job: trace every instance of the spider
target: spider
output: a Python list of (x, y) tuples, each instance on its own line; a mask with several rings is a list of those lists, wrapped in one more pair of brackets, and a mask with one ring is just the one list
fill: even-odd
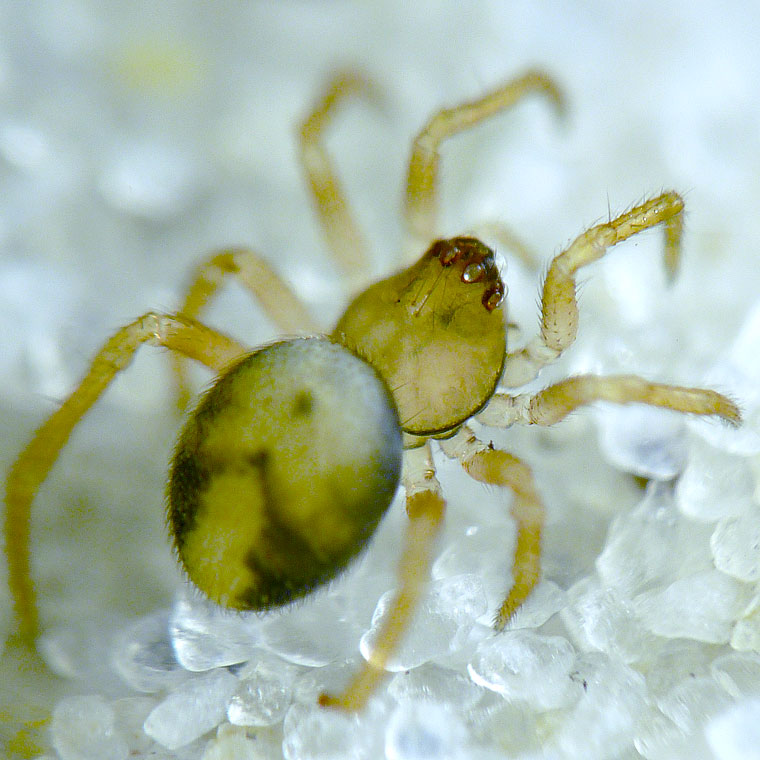
[[(601, 258), (611, 247), (641, 231), (664, 225), (666, 270), (674, 275), (678, 263), (684, 203), (676, 192), (665, 192), (580, 235), (550, 263), (543, 285), (539, 335), (522, 348), (508, 352), (504, 285), (492, 250), (474, 236), (435, 239), (440, 143), (537, 92), (563, 111), (560, 88), (543, 72), (530, 71), (475, 100), (434, 114), (414, 140), (407, 174), (404, 219), (411, 244), (425, 251), (415, 263), (359, 291), (331, 332), (324, 335), (287, 284), (252, 249), (223, 249), (198, 266), (178, 314), (147, 313), (114, 334), (96, 356), (78, 388), (44, 424), (20, 456), (7, 477), (5, 533), (10, 585), (20, 632), (30, 640), (37, 633), (38, 617), (29, 564), (29, 514), (33, 498), (76, 424), (143, 343), (171, 350), (180, 405), (188, 401), (185, 358), (195, 359), (217, 373), (218, 379), (199, 401), (179, 437), (168, 477), (167, 512), (174, 548), (187, 576), (202, 592), (222, 606), (240, 610), (267, 610), (306, 595), (341, 572), (368, 542), (401, 481), (405, 491), (408, 519), (395, 596), (373, 652), (341, 694), (321, 696), (320, 703), (350, 710), (361, 709), (383, 676), (385, 664), (400, 642), (423, 590), (446, 507), (431, 454), (434, 443), (476, 480), (512, 490), (510, 512), (518, 527), (511, 586), (493, 624), (501, 631), (538, 582), (544, 508), (527, 464), (477, 437), (467, 422), (473, 417), (486, 426), (553, 425), (578, 407), (602, 400), (623, 404), (637, 402), (740, 423), (740, 412), (733, 402), (715, 391), (653, 383), (635, 376), (574, 376), (532, 394), (497, 392), (497, 387), (516, 388), (527, 383), (574, 342), (578, 326), (575, 276), (580, 268)], [(301, 156), (318, 217), (331, 252), (355, 284), (368, 269), (364, 243), (323, 144), (323, 135), (338, 106), (349, 96), (372, 94), (372, 84), (355, 73), (340, 73), (332, 79), (299, 131)], [(297, 335), (253, 351), (195, 320), (227, 276), (235, 276), (252, 292), (284, 334)]]

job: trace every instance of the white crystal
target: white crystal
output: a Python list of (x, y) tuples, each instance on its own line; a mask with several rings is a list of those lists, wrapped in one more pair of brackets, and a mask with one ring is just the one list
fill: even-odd
[(128, 697), (114, 701), (111, 705), (115, 715), (117, 725), (124, 736), (131, 753), (147, 752), (153, 743), (152, 739), (145, 734), (143, 727), (146, 719), (156, 704), (156, 700), (148, 697)]
[(640, 504), (633, 510), (616, 518), (610, 527), (604, 549), (596, 560), (596, 566), (604, 585), (614, 588), (619, 595), (628, 597), (676, 579), (679, 574), (711, 567), (712, 563), (708, 548), (708, 531), (697, 525), (684, 523), (673, 503), (672, 493), (668, 485), (651, 484)]
[(246, 661), (259, 641), (261, 618), (255, 615), (239, 613), (233, 610), (225, 609), (202, 597), (193, 589), (185, 587), (178, 595), (170, 616), (170, 635), (177, 659), (184, 668), (193, 671), (205, 671)]
[[(487, 603), (481, 580), (478, 576), (466, 574), (435, 581), (420, 605), (398, 651), (393, 653), (386, 665), (387, 670), (396, 671), (414, 668), (424, 663), (456, 652), (463, 644), (476, 621), (486, 611)], [(396, 591), (388, 591), (379, 601), (372, 619), (372, 627), (361, 637), (360, 652), (369, 661), (389, 611)]]
[(760, 697), (743, 701), (727, 709), (721, 714), (715, 717), (706, 725), (705, 732), (708, 743), (717, 760), (760, 760)]
[(83, 622), (79, 625), (59, 626), (45, 631), (40, 637), (37, 643), (38, 650), (52, 671), (65, 678), (76, 679), (102, 689), (117, 689), (122, 684), (112, 667), (111, 652), (113, 636), (118, 624), (105, 622)]
[(710, 665), (715, 655), (715, 645), (684, 638), (665, 638), (655, 637), (652, 643), (642, 650), (640, 659), (636, 664), (636, 669), (644, 674), (650, 694), (654, 696), (661, 696), (669, 693), (676, 683), (692, 678), (702, 677), (710, 674)]
[(684, 731), (658, 710), (653, 708), (642, 714), (639, 720), (639, 724), (634, 735), (634, 746), (638, 753), (648, 760), (686, 760), (707, 755), (707, 748), (704, 740)]
[(364, 661), (357, 655), (350, 659), (328, 664), (327, 666), (309, 669), (297, 678), (293, 686), (294, 701), (309, 706), (315, 705), (322, 694), (340, 694), (356, 673), (362, 666)]
[(249, 740), (247, 736), (245, 730), (223, 724), (219, 729), (217, 735), (206, 747), (202, 756), (201, 760), (261, 760), (266, 756), (262, 754), (262, 748), (258, 736)]
[(692, 732), (699, 726), (703, 725), (708, 718), (716, 714), (733, 702), (732, 698), (720, 685), (715, 679), (709, 676), (703, 676), (696, 678), (687, 678), (674, 686), (668, 693), (657, 700), (657, 705), (664, 715), (671, 719), (683, 732)]
[(514, 524), (499, 524), (495, 525), (472, 527), (453, 541), (443, 550), (434, 563), (431, 572), (432, 578), (436, 580), (463, 574), (477, 575), (481, 579), (488, 602), (488, 608), (478, 621), (487, 624), (491, 624), (512, 583), (512, 565), (515, 531)]
[(575, 652), (570, 642), (561, 637), (540, 635), (528, 630), (518, 630), (498, 634), (480, 643), (468, 668), (471, 677), (474, 682), (507, 698), (524, 700), (538, 709), (545, 710), (569, 705), (579, 697), (579, 686), (569, 678), (575, 659)]
[(238, 683), (237, 679), (225, 670), (217, 670), (194, 678), (180, 685), (152, 710), (145, 722), (145, 732), (159, 743), (170, 749), (176, 749), (188, 744), (217, 726), (225, 716), (227, 704)]
[(388, 694), (401, 703), (428, 700), (440, 705), (447, 705), (464, 713), (479, 701), (485, 692), (468, 677), (460, 673), (432, 663), (427, 663), (417, 668), (395, 674), (388, 685)]
[(568, 604), (562, 611), (562, 618), (568, 630), (579, 647), (585, 650), (597, 650), (628, 663), (636, 662), (641, 656), (641, 652), (653, 641), (653, 636), (642, 627), (635, 614), (632, 602), (619, 594), (615, 588), (607, 588), (594, 575), (577, 582), (568, 592)]
[(178, 664), (169, 636), (169, 611), (161, 611), (140, 619), (127, 626), (115, 639), (113, 650), (113, 660), (114, 668), (129, 686), (138, 691), (151, 692), (167, 689), (188, 677), (188, 673)]
[(694, 435), (690, 442), (688, 463), (677, 483), (675, 491), (677, 505), (684, 515), (704, 522), (714, 522), (722, 518), (734, 517), (742, 514), (752, 508), (754, 503), (755, 480), (750, 466), (746, 458), (722, 451)]
[(126, 739), (116, 725), (115, 714), (111, 706), (99, 695), (68, 697), (60, 701), (53, 710), (51, 725), (52, 743), (62, 760), (124, 760), (128, 757), (129, 749)]
[(286, 760), (361, 760), (378, 757), (379, 741), (377, 718), (371, 705), (360, 714), (329, 710), (313, 705), (294, 704), (288, 712), (283, 725), (283, 754)]
[(737, 698), (755, 695), (760, 693), (760, 654), (753, 652), (734, 652), (717, 658), (711, 664), (711, 673), (726, 692)]
[(633, 600), (637, 614), (646, 628), (657, 635), (669, 638), (685, 637), (712, 643), (728, 643), (733, 624), (746, 604), (747, 591), (743, 584), (716, 570), (709, 570), (679, 579), (662, 590), (655, 590), (641, 594)]
[(660, 480), (669, 480), (680, 473), (686, 462), (686, 427), (682, 417), (670, 411), (637, 404), (629, 406), (606, 404), (599, 405), (597, 412), (600, 446), (608, 460), (617, 467), (644, 477)]
[(467, 741), (467, 731), (460, 716), (461, 711), (444, 706), (424, 701), (406, 703), (398, 707), (391, 716), (386, 729), (385, 754), (387, 760), (449, 760), (460, 757)]
[(737, 650), (743, 651), (752, 650), (760, 653), (760, 595), (756, 595), (749, 603), (742, 613), (733, 630), (730, 641), (731, 647)]
[[(466, 717), (473, 741), (484, 747), (498, 748), (497, 758), (510, 757), (529, 758), (540, 757), (540, 750), (547, 745), (547, 724), (544, 712), (536, 711), (533, 706), (521, 700), (507, 700), (498, 694), (489, 691), (487, 695), (477, 706), (467, 712)], [(557, 715), (562, 711), (549, 714)], [(547, 753), (547, 758), (553, 756)]]
[(323, 592), (316, 598), (312, 597), (300, 604), (272, 613), (261, 623), (261, 642), (263, 646), (292, 663), (313, 667), (321, 667), (356, 650), (361, 628), (350, 618), (350, 612), (338, 596), (327, 595)]
[(753, 582), (760, 580), (760, 507), (754, 504), (752, 509), (737, 517), (720, 520), (711, 537), (711, 547), (716, 567), (723, 572), (744, 581)]
[(257, 650), (250, 661), (238, 674), (239, 683), (230, 701), (227, 712), (228, 718), (232, 724), (243, 726), (264, 726), (273, 725), (281, 721), (292, 701), (292, 687), (298, 672), (296, 667), (263, 650)]
[(587, 758), (617, 757), (625, 747), (631, 746), (639, 717), (647, 707), (647, 695), (644, 679), (639, 673), (624, 665), (610, 660), (603, 655), (591, 653), (577, 658), (572, 677), (583, 686), (580, 698), (554, 739), (561, 751), (571, 757)]

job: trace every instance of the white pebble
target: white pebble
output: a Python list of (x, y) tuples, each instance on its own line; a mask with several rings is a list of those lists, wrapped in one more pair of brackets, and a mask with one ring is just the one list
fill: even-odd
[(257, 650), (252, 659), (238, 674), (239, 683), (230, 701), (227, 713), (230, 723), (242, 726), (268, 726), (281, 722), (292, 701), (292, 687), (297, 674), (297, 669), (273, 655), (262, 650)]
[(643, 676), (625, 665), (610, 660), (604, 655), (592, 653), (578, 658), (573, 673), (574, 679), (583, 684), (582, 696), (567, 718), (566, 722), (556, 736), (556, 741), (561, 751), (570, 757), (587, 758), (599, 758), (616, 757), (632, 744), (639, 717), (647, 707), (647, 694)]
[(750, 651), (760, 652), (760, 595), (756, 595), (749, 603), (743, 612), (736, 624), (731, 635), (730, 644), (733, 649), (741, 651)]
[(374, 725), (372, 708), (366, 708), (361, 714), (349, 713), (321, 708), (315, 705), (306, 705), (294, 704), (288, 712), (283, 725), (283, 754), (286, 760), (361, 760), (378, 757), (378, 726)]
[(469, 710), (486, 692), (465, 675), (433, 663), (428, 663), (414, 669), (395, 673), (388, 686), (388, 694), (400, 703), (415, 702), (426, 700), (457, 709), (461, 712)]
[(600, 446), (607, 459), (615, 466), (643, 477), (659, 480), (670, 480), (682, 471), (686, 462), (686, 427), (682, 417), (671, 411), (649, 407), (640, 404), (624, 405), (600, 404), (597, 413)]
[(734, 652), (716, 658), (711, 665), (711, 672), (713, 676), (724, 689), (735, 698), (760, 695), (760, 654), (753, 652)]
[(178, 596), (171, 613), (170, 622), (170, 635), (177, 659), (184, 668), (193, 671), (205, 671), (246, 661), (260, 640), (259, 628), (261, 619), (254, 615), (248, 615), (225, 609), (202, 597), (193, 588), (185, 587)]
[[(428, 594), (423, 599), (399, 650), (392, 655), (385, 667), (391, 671), (407, 670), (458, 651), (465, 642), (477, 619), (486, 612), (487, 602), (480, 578), (475, 575), (465, 574), (444, 579), (433, 583)], [(389, 612), (396, 591), (388, 591), (379, 601), (372, 619), (372, 627), (361, 637), (360, 650), (365, 659), (370, 660), (378, 636)]]
[[(637, 752), (647, 760), (687, 760), (695, 755), (691, 746), (694, 740), (693, 736), (687, 734), (656, 708), (652, 708), (642, 715), (635, 733), (633, 744)], [(699, 757), (700, 753), (695, 754)]]
[(622, 596), (629, 597), (658, 585), (675, 580), (679, 574), (713, 566), (708, 549), (708, 531), (700, 526), (685, 523), (676, 509), (670, 488), (666, 485), (653, 484), (649, 487), (643, 500), (633, 510), (616, 518), (610, 527), (604, 548), (596, 561), (596, 566), (604, 585), (614, 589)]
[(271, 614), (261, 622), (261, 644), (284, 659), (296, 664), (312, 667), (321, 667), (356, 650), (361, 628), (347, 617), (346, 610), (341, 600), (322, 592), (317, 598), (311, 597), (303, 603)]
[(744, 581), (753, 582), (760, 580), (760, 508), (754, 504), (751, 510), (737, 517), (721, 520), (713, 532), (710, 543), (715, 564), (718, 569), (727, 574)]
[(739, 616), (746, 603), (747, 591), (743, 584), (716, 570), (708, 570), (679, 579), (665, 588), (642, 593), (633, 600), (637, 614), (646, 628), (657, 635), (669, 638), (684, 637), (712, 643), (728, 643), (734, 622)]
[(150, 693), (169, 688), (187, 678), (188, 674), (177, 661), (169, 636), (169, 613), (165, 610), (151, 615), (141, 618), (126, 627), (115, 639), (112, 656), (114, 668), (129, 686), (138, 691)]
[(225, 717), (227, 704), (238, 683), (236, 678), (225, 670), (218, 670), (197, 677), (179, 686), (154, 708), (146, 720), (144, 726), (145, 732), (159, 743), (171, 750), (185, 746), (217, 726)]
[(62, 760), (124, 760), (128, 757), (129, 749), (126, 739), (117, 728), (114, 711), (101, 695), (97, 695), (68, 697), (57, 704), (53, 711), (51, 725), (52, 743)]
[(448, 760), (461, 756), (467, 741), (467, 731), (460, 716), (462, 711), (428, 702), (411, 702), (398, 707), (391, 716), (386, 729), (385, 754), (387, 760)]
[(542, 636), (526, 629), (496, 635), (480, 643), (468, 668), (471, 677), (475, 683), (500, 694), (509, 699), (519, 699), (528, 702), (537, 709), (545, 710), (569, 705), (579, 697), (579, 686), (569, 677), (575, 661), (575, 652), (570, 642), (561, 637)]
[(705, 729), (707, 740), (716, 760), (760, 760), (760, 698), (755, 698), (737, 704), (729, 708), (709, 722)]
[(257, 738), (249, 739), (244, 730), (226, 725), (221, 725), (217, 735), (206, 747), (201, 760), (262, 760), (261, 748)]
[(114, 701), (111, 705), (115, 715), (116, 723), (126, 740), (131, 753), (147, 752), (153, 744), (151, 738), (146, 735), (143, 728), (145, 720), (156, 704), (155, 698), (142, 697), (127, 697)]
[(688, 463), (676, 485), (675, 494), (678, 507), (682, 514), (700, 521), (713, 522), (725, 518), (738, 516), (753, 507), (755, 483), (752, 471), (746, 458), (725, 452), (694, 436), (690, 442)]
[(671, 691), (675, 684), (686, 679), (710, 675), (710, 665), (715, 655), (715, 647), (711, 644), (684, 638), (669, 638), (655, 637), (653, 642), (641, 651), (641, 658), (636, 664), (636, 669), (645, 675), (648, 688), (653, 697), (666, 695)]
[(645, 630), (636, 617), (632, 602), (619, 594), (615, 587), (606, 587), (594, 575), (581, 580), (568, 590), (568, 605), (562, 611), (562, 619), (580, 649), (601, 651), (626, 663), (632, 663), (640, 659), (642, 651), (654, 640), (652, 634)]
[(512, 558), (514, 549), (515, 529), (513, 524), (473, 527), (457, 537), (443, 550), (434, 563), (431, 572), (431, 577), (436, 580), (463, 574), (475, 574), (481, 579), (488, 602), (488, 607), (478, 622), (490, 625), (503, 601), (512, 582)]
[(727, 706), (733, 703), (733, 699), (720, 685), (715, 679), (709, 676), (703, 676), (695, 678), (688, 677), (675, 685), (668, 693), (657, 700), (657, 707), (684, 732), (692, 732), (705, 723), (707, 719), (723, 710)]

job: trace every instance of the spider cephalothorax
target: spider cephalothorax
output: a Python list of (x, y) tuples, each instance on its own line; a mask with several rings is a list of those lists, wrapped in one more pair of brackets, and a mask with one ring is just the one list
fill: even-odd
[(416, 264), (369, 287), (351, 303), (333, 331), (334, 336), (375, 367), (385, 379), (394, 394), (403, 431), (418, 436), (437, 434), (453, 429), (480, 410), (494, 393), (503, 369), (506, 352), (504, 288), (492, 250), (475, 238), (460, 237), (435, 242)]

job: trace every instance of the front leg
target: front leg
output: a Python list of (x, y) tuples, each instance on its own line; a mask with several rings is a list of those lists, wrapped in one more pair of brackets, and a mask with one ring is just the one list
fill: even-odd
[(478, 420), (485, 425), (504, 428), (514, 424), (550, 426), (560, 421), (577, 408), (599, 401), (605, 401), (620, 404), (639, 403), (697, 415), (717, 415), (735, 426), (741, 422), (741, 413), (735, 403), (717, 391), (655, 383), (636, 376), (624, 375), (600, 377), (593, 375), (580, 375), (565, 379), (535, 394), (524, 394), (512, 395), (498, 393), (493, 396), (487, 408), (477, 416)]
[(552, 261), (543, 286), (541, 328), (539, 336), (520, 351), (507, 355), (502, 383), (509, 387), (518, 387), (534, 379), (542, 367), (554, 360), (574, 342), (578, 327), (578, 311), (575, 276), (579, 269), (603, 257), (611, 247), (646, 229), (663, 223), (665, 234), (665, 264), (668, 275), (672, 278), (677, 270), (683, 224), (683, 200), (677, 193), (670, 191), (643, 203), (613, 220), (593, 227), (579, 236), (569, 247)]

